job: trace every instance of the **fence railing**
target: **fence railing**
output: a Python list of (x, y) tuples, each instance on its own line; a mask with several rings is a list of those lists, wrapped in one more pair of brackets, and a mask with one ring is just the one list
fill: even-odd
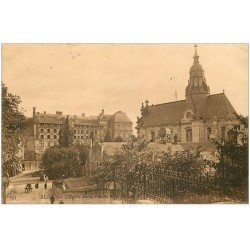
[[(138, 199), (147, 199), (149, 198), (164, 203), (208, 203), (221, 194), (225, 193), (226, 188), (227, 188), (232, 177), (227, 175), (211, 174), (192, 173), (174, 170), (166, 166), (159, 167), (137, 166), (134, 170), (127, 173), (121, 178), (116, 174), (117, 170), (113, 169), (103, 169), (92, 174), (93, 181), (99, 180), (104, 186), (106, 182), (120, 183), (120, 185), (114, 185), (114, 189), (112, 193), (113, 197), (121, 198), (135, 204)], [(98, 175), (99, 173), (99, 178), (94, 178)]]

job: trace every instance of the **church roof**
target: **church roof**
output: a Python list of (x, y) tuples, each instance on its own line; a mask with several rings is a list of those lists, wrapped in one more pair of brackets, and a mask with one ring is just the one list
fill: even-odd
[(160, 104), (156, 105), (149, 106), (148, 105), (146, 114), (141, 119), (142, 123), (146, 125), (147, 126), (157, 125), (166, 124), (175, 124), (179, 122), (183, 117), (186, 101), (184, 100), (180, 100), (182, 101), (178, 101)]
[(218, 93), (220, 94), (216, 94), (208, 96), (207, 101), (207, 103), (205, 111), (205, 117), (206, 119), (210, 119), (215, 116), (220, 119), (225, 119), (229, 117), (235, 117), (235, 115), (233, 115), (237, 112), (235, 110), (224, 93)]
[[(184, 116), (184, 113), (186, 109), (186, 100), (177, 101), (149, 106), (147, 108), (146, 114), (140, 118), (139, 122), (146, 126), (154, 126), (154, 125), (158, 126), (162, 124), (178, 124)], [(205, 110), (199, 110), (199, 114), (206, 119), (210, 119), (215, 116), (219, 119), (225, 119), (229, 117), (234, 117), (235, 110), (224, 93), (209, 95), (207, 98), (207, 102), (205, 106)]]

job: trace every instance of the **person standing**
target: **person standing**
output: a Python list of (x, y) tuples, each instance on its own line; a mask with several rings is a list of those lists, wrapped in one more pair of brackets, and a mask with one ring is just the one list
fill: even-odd
[(53, 194), (50, 198), (51, 205), (52, 204), (54, 204), (55, 200), (55, 198)]
[(45, 189), (47, 189), (47, 183), (45, 181), (44, 188)]

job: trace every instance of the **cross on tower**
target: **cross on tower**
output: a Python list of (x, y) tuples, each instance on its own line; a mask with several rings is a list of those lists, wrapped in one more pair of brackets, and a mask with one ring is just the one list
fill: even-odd
[(149, 103), (149, 102), (147, 99), (145, 102), (147, 107)]

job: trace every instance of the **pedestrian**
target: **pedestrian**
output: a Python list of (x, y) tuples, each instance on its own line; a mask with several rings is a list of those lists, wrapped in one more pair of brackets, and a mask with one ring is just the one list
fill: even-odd
[(44, 188), (45, 189), (47, 189), (47, 183), (45, 181)]
[(64, 202), (61, 198), (61, 202), (60, 200), (59, 204), (64, 204)]
[(39, 185), (40, 184), (36, 183), (35, 188), (38, 189)]
[(55, 201), (55, 197), (52, 195), (50, 198), (51, 205), (52, 203), (53, 205)]
[(29, 184), (26, 184), (25, 191), (25, 193), (27, 193), (29, 189)]

